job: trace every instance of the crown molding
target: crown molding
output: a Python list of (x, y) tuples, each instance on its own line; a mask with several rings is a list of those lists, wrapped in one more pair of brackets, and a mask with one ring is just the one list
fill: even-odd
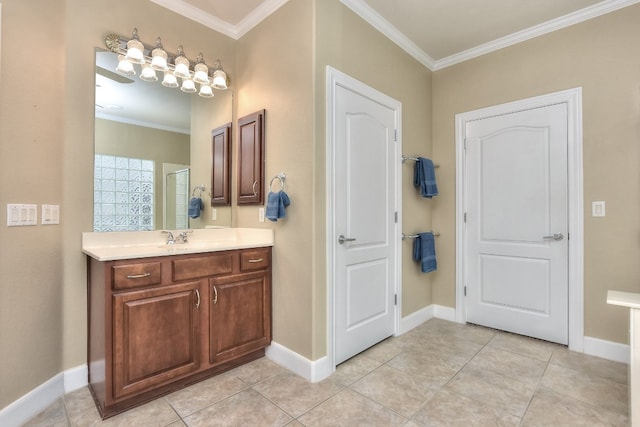
[(594, 5), (568, 14), (526, 29), (492, 41), (457, 53), (436, 61), (432, 71), (437, 71), (462, 62), (508, 47), (546, 34), (583, 22), (640, 2), (640, 0), (605, 0)]
[(339, 0), (346, 6), (404, 50), (415, 59), (426, 67), (432, 71), (437, 62), (421, 49), (399, 30), (362, 0)]
[(287, 2), (289, 0), (268, 0), (264, 1), (255, 9), (241, 21), (237, 25), (233, 25), (194, 6), (183, 0), (149, 0), (156, 4), (223, 34), (235, 40), (237, 40), (249, 31), (267, 17)]
[(448, 67), (504, 48), (563, 28), (583, 22), (640, 2), (640, 0), (605, 0), (594, 5), (509, 35), (460, 52), (438, 60), (432, 58), (373, 9), (363, 0), (339, 0), (346, 6), (387, 37), (430, 70), (437, 71)]

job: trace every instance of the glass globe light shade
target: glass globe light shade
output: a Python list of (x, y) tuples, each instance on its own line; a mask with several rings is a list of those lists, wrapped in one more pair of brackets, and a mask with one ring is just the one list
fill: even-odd
[(126, 59), (132, 63), (139, 64), (144, 64), (144, 46), (137, 38), (133, 38), (127, 42), (127, 48)]
[(216, 89), (222, 90), (226, 90), (227, 88), (227, 81), (226, 83), (227, 78), (226, 73), (221, 69), (216, 69), (213, 75), (213, 84), (212, 86)]
[(187, 93), (193, 93), (197, 91), (195, 84), (192, 79), (185, 79), (182, 81), (182, 85), (180, 89), (180, 90)]
[(172, 88), (176, 88), (180, 86), (179, 85), (176, 76), (171, 73), (171, 72), (168, 71), (164, 73), (164, 77), (162, 82), (161, 84), (166, 87)]
[(126, 59), (124, 55), (119, 55), (118, 58), (119, 61), (116, 70), (119, 73), (127, 76), (131, 76), (135, 75), (135, 71), (134, 67), (132, 63)]
[(195, 71), (193, 80), (196, 83), (204, 85), (208, 85), (209, 83), (208, 70), (208, 66), (204, 63), (200, 62), (195, 65), (194, 69)]
[(175, 60), (175, 64), (174, 75), (181, 78), (186, 79), (190, 79), (191, 77), (189, 69), (189, 61), (186, 57), (182, 56), (178, 56)]
[(156, 72), (150, 65), (146, 64), (142, 67), (140, 78), (141, 79), (148, 82), (154, 82), (158, 80), (156, 73)]
[(151, 68), (158, 71), (167, 71), (169, 68), (167, 64), (167, 53), (160, 46), (152, 51), (152, 55)]
[(203, 84), (200, 88), (198, 95), (205, 98), (210, 98), (214, 96), (211, 86), (207, 84)]

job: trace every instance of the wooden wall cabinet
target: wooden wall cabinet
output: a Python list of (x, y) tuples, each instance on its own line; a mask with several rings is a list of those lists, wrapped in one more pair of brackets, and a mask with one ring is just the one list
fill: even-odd
[(88, 353), (90, 389), (102, 417), (106, 418), (165, 394), (262, 356), (271, 339), (271, 247), (128, 260), (102, 261), (88, 258), (88, 293), (89, 327)]
[(227, 206), (231, 205), (231, 155), (230, 151), (231, 129), (231, 123), (229, 123), (212, 131), (212, 159), (211, 206)]
[(238, 119), (238, 165), (237, 202), (239, 205), (246, 204), (264, 204), (265, 174), (264, 168), (265, 158), (265, 109)]

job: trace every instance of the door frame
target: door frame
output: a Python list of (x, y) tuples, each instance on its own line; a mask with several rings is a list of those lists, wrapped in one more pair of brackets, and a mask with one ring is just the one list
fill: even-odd
[[(330, 66), (326, 66), (326, 199), (326, 235), (327, 285), (326, 289), (327, 315), (327, 354), (328, 362), (325, 366), (327, 376), (335, 371), (335, 344), (336, 270), (336, 251), (334, 250), (336, 238), (336, 223), (335, 208), (337, 191), (335, 187), (335, 158), (337, 138), (335, 130), (335, 116), (336, 88), (341, 86), (395, 110), (396, 118), (396, 142), (394, 152), (395, 161), (399, 164), (402, 145), (401, 128), (402, 111), (400, 102)], [(392, 242), (396, 259), (394, 277), (396, 281), (393, 285), (397, 299), (394, 316), (394, 335), (398, 335), (402, 310), (401, 303), (402, 299), (401, 254), (401, 246), (399, 242), (399, 230), (401, 230), (402, 187), (400, 177), (401, 169), (398, 165), (395, 174), (395, 199), (397, 218), (393, 230), (394, 237)]]
[(569, 349), (580, 352), (584, 352), (584, 272), (583, 245), (584, 241), (583, 224), (583, 162), (582, 87), (570, 89), (462, 113), (456, 114), (455, 119), (456, 177), (456, 323), (466, 323), (464, 288), (467, 279), (465, 254), (466, 228), (464, 216), (467, 209), (466, 194), (465, 131), (467, 122), (525, 110), (563, 103), (567, 103), (568, 133), (568, 162), (567, 166), (568, 180), (568, 265), (568, 313)]

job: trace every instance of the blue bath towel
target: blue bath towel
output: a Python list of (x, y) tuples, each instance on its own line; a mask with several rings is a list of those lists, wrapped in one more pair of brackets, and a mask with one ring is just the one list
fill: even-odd
[(287, 194), (283, 190), (278, 192), (269, 192), (267, 199), (267, 204), (266, 208), (265, 213), (266, 218), (272, 221), (276, 222), (279, 218), (284, 218), (286, 215), (285, 208), (290, 205), (290, 200)]
[(414, 186), (420, 188), (420, 196), (427, 198), (431, 198), (438, 195), (434, 166), (432, 160), (420, 157), (415, 161), (414, 176)]
[(414, 242), (413, 253), (413, 259), (421, 263), (421, 272), (426, 273), (437, 270), (437, 264), (435, 252), (435, 238), (432, 232), (427, 232), (425, 233), (419, 233)]
[(203, 203), (201, 199), (196, 197), (194, 197), (190, 199), (188, 210), (188, 214), (190, 218), (197, 218), (201, 215), (200, 214), (201, 211), (204, 207)]

